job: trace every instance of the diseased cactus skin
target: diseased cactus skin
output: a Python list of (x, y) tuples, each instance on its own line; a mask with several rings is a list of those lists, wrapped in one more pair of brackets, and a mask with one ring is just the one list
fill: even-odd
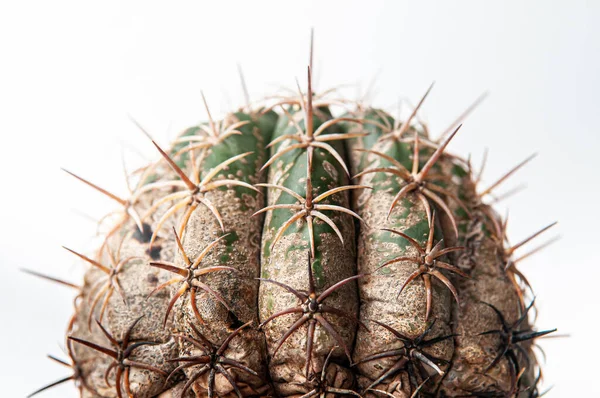
[(81, 287), (67, 284), (76, 290), (75, 311), (67, 330), (67, 347), (73, 374), (61, 381), (74, 380), (82, 397), (145, 397), (356, 396), (429, 397), (495, 396), (516, 397), (538, 396), (539, 367), (532, 352), (533, 340), (554, 330), (536, 331), (529, 325), (530, 288), (512, 256), (521, 244), (506, 248), (506, 224), (485, 200), (491, 189), (482, 190), (469, 162), (445, 150), (458, 131), (456, 122), (439, 141), (431, 138), (425, 124), (413, 122), (431, 87), (406, 121), (362, 104), (337, 119), (329, 106), (349, 101), (329, 101), (313, 93), (309, 66), (307, 91), (265, 107), (246, 107), (215, 122), (210, 114), (208, 122), (184, 131), (169, 148), (156, 145), (161, 159), (143, 169), (131, 198), (123, 200), (78, 177), (122, 205), (125, 213), (94, 257), (68, 249), (90, 265)]
[[(268, 202), (274, 205), (298, 203), (298, 199), (286, 192), (273, 186), (278, 185), (294, 192), (306, 200), (305, 207), (312, 206), (308, 201), (314, 201), (316, 211), (327, 216), (342, 233), (341, 239), (336, 233), (319, 215), (303, 217), (289, 227), (276, 242), (276, 237), (291, 216), (304, 210), (275, 209), (267, 213), (263, 235), (262, 276), (290, 286), (298, 290), (307, 291), (309, 287), (309, 273), (307, 269), (307, 253), (313, 253), (312, 243), (314, 239), (314, 253), (309, 260), (317, 295), (339, 281), (355, 275), (355, 253), (354, 226), (350, 215), (338, 211), (320, 210), (318, 205), (349, 207), (348, 191), (342, 191), (329, 196), (323, 201), (318, 201), (319, 195), (338, 187), (346, 185), (347, 179), (344, 169), (329, 151), (309, 146), (292, 150), (279, 157), (269, 166)], [(288, 315), (265, 322), (269, 317), (279, 312), (298, 305), (298, 298), (273, 283), (264, 280), (261, 284), (259, 311), (271, 360), (270, 365), (271, 377), (280, 395), (304, 394), (311, 390), (308, 385), (304, 385), (305, 377), (315, 369), (319, 372), (327, 355), (334, 346), (345, 347), (349, 357), (357, 324), (347, 317), (322, 311)], [(359, 309), (355, 281), (351, 282), (337, 290), (322, 303), (355, 318)], [(328, 109), (319, 107), (316, 117), (309, 108), (307, 117), (297, 121), (303, 135), (313, 133), (306, 128), (308, 118), (312, 119), (312, 128), (317, 131), (330, 115)], [(296, 133), (296, 127), (290, 119), (303, 115), (303, 111), (291, 109), (286, 116), (281, 117), (273, 139)], [(343, 385), (333, 385), (334, 388), (350, 388), (354, 382), (348, 366), (349, 359), (343, 367), (332, 361), (331, 366), (339, 370), (335, 380), (344, 380)], [(306, 325), (293, 333), (275, 354), (275, 350), (290, 328), (302, 315), (307, 317)], [(272, 156), (284, 151), (288, 142), (284, 142), (272, 147)], [(339, 128), (333, 125), (322, 133), (321, 137), (342, 132)], [(341, 349), (332, 352), (332, 359), (344, 361), (345, 351)], [(343, 146), (333, 143), (334, 150), (343, 157)]]
[[(259, 274), (259, 238), (261, 229), (260, 220), (251, 216), (263, 206), (263, 195), (244, 187), (220, 188), (209, 193), (211, 202), (218, 208), (225, 229), (224, 234), (212, 213), (206, 207), (199, 207), (191, 214), (183, 236), (183, 247), (193, 259), (213, 240), (223, 236), (222, 242), (202, 260), (205, 266), (227, 266), (235, 269), (235, 273), (219, 272), (208, 274), (202, 281), (208, 286), (217, 291), (228, 305), (229, 309), (217, 301), (212, 294), (202, 290), (196, 297), (196, 306), (204, 324), (199, 321), (192, 306), (185, 302), (191, 298), (182, 301), (180, 309), (175, 306), (174, 313), (182, 315), (180, 319), (175, 316), (176, 324), (185, 328), (177, 332), (190, 335), (190, 325), (195, 325), (208, 340), (218, 345), (235, 329), (246, 322), (256, 323), (257, 318), (256, 307), (258, 284), (255, 279)], [(260, 130), (248, 114), (235, 113), (232, 122), (244, 121), (249, 123), (239, 128), (241, 135), (234, 135), (212, 147), (201, 168), (201, 175), (229, 158), (247, 152), (250, 147), (256, 149), (253, 153), (228, 166), (218, 177), (238, 180), (251, 184), (260, 183), (259, 167), (265, 162), (265, 137), (269, 132)], [(258, 373), (261, 377), (254, 377), (245, 372), (236, 373), (239, 378), (237, 387), (246, 394), (264, 393), (264, 382), (266, 366), (264, 353), (264, 339), (261, 333), (252, 328), (246, 328), (229, 344), (228, 357), (241, 362)], [(232, 392), (234, 387), (223, 379), (223, 374), (217, 374), (215, 393), (222, 396)], [(209, 372), (194, 386), (207, 387)], [(190, 355), (197, 355), (188, 342), (185, 352)], [(190, 378), (197, 369), (186, 369), (186, 373)], [(237, 351), (232, 353), (233, 346)]]
[[(361, 306), (360, 316), (363, 321), (375, 320), (405, 335), (415, 337), (423, 333), (428, 326), (426, 287), (420, 279), (409, 283), (400, 294), (401, 287), (418, 266), (412, 262), (405, 260), (382, 267), (386, 262), (398, 258), (419, 256), (417, 252), (406, 239), (379, 228), (362, 228), (361, 232), (358, 263), (359, 272), (374, 274), (360, 282)], [(399, 182), (380, 172), (362, 174), (361, 183), (374, 186), (372, 191), (364, 191), (358, 199), (359, 214), (364, 217), (367, 224), (375, 226), (384, 225), (388, 228), (402, 232), (423, 246), (427, 243), (429, 227), (428, 217), (423, 202), (414, 195), (409, 195), (399, 201), (390, 213), (394, 199), (401, 188)], [(359, 331), (354, 353), (356, 362), (375, 353), (401, 348), (403, 344), (392, 334), (380, 326), (373, 325), (377, 332), (377, 338), (372, 338), (372, 334)], [(451, 298), (447, 290), (429, 278), (433, 290), (430, 317), (436, 319), (433, 329), (428, 333), (430, 337), (450, 335)], [(380, 140), (371, 148), (364, 148), (402, 160), (408, 170), (412, 167), (410, 157), (411, 149), (409, 145), (396, 139)], [(359, 373), (365, 378), (362, 382), (364, 389), (395, 365), (394, 358), (363, 363), (359, 367)], [(410, 396), (411, 390), (403, 380), (403, 372), (390, 375), (378, 389), (392, 393), (399, 388), (398, 393)], [(448, 339), (426, 349), (432, 356), (448, 361), (452, 353), (452, 341)], [(372, 155), (375, 162), (372, 168), (393, 167), (386, 159)], [(418, 132), (408, 131), (414, 135)]]

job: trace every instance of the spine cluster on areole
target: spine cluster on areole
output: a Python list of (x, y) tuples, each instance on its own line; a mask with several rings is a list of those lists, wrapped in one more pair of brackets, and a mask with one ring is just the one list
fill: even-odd
[(299, 396), (390, 396), (395, 397), (536, 396), (539, 367), (532, 351), (533, 340), (553, 331), (535, 331), (529, 323), (531, 286), (516, 266), (523, 257), (513, 255), (525, 242), (506, 248), (506, 223), (486, 202), (492, 191), (524, 162), (489, 188), (480, 191), (469, 161), (447, 153), (446, 147), (460, 129), (460, 119), (436, 141), (416, 116), (431, 87), (405, 121), (362, 103), (341, 117), (334, 117), (329, 106), (349, 103), (313, 94), (309, 66), (307, 91), (263, 107), (247, 107), (216, 122), (207, 110), (210, 121), (184, 131), (168, 149), (155, 144), (161, 160), (137, 171), (137, 185), (124, 200), (80, 177), (74, 176), (123, 206), (120, 221), (109, 231), (95, 258), (67, 249), (90, 265), (81, 286), (37, 274), (76, 289), (75, 312), (68, 326), (66, 344), (69, 361), (50, 358), (72, 369), (72, 374), (33, 393), (73, 379), (82, 397)]

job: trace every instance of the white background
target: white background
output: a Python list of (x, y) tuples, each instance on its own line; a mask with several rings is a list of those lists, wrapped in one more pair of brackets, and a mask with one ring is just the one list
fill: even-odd
[[(127, 118), (130, 113), (164, 145), (181, 129), (204, 118), (199, 91), (204, 90), (215, 114), (242, 103), (235, 63), (242, 63), (253, 98), (273, 92), (273, 84), (293, 85), (295, 76), (304, 79), (311, 25), (316, 31), (316, 70), (321, 88), (342, 83), (367, 83), (380, 68), (376, 105), (392, 105), (400, 96), (416, 101), (433, 79), (438, 82), (421, 112), (436, 134), (485, 89), (492, 94), (467, 121), (450, 149), (479, 161), (485, 146), (491, 149), (485, 180), (489, 182), (534, 151), (541, 155), (511, 180), (506, 189), (526, 182), (528, 189), (506, 201), (501, 208), (510, 207), (510, 236), (515, 242), (555, 219), (561, 222), (547, 237), (560, 232), (562, 240), (520, 266), (535, 286), (540, 309), (539, 328), (555, 327), (571, 337), (540, 342), (547, 352), (546, 385), (555, 385), (548, 397), (598, 396), (600, 389), (597, 382), (599, 266), (597, 245), (598, 201), (600, 78), (600, 2), (567, 1), (449, 2), (270, 2), (157, 2), (107, 1), (3, 1), (0, 5), (0, 326), (2, 397), (20, 397), (68, 372), (44, 358), (45, 353), (61, 354), (59, 346), (71, 308), (71, 292), (21, 273), (18, 267), (27, 267), (79, 282), (84, 265), (59, 245), (90, 253), (96, 246), (94, 221), (113, 208), (113, 203), (58, 170), (66, 167), (119, 194), (126, 195), (120, 157), (122, 149), (131, 168), (157, 156), (149, 143)], [(72, 384), (47, 392), (44, 397), (75, 397)]]

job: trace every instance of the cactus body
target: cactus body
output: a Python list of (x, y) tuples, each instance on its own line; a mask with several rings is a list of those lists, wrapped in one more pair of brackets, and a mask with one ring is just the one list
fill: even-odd
[(413, 121), (425, 95), (407, 120), (395, 119), (384, 111), (362, 105), (338, 118), (331, 113), (330, 102), (313, 93), (309, 67), (307, 92), (280, 101), (269, 108), (250, 106), (215, 122), (209, 112), (209, 121), (184, 131), (168, 149), (156, 144), (161, 159), (143, 169), (130, 199), (123, 200), (76, 176), (124, 206), (122, 219), (111, 231), (96, 256), (90, 257), (68, 249), (90, 265), (79, 293), (66, 339), (73, 375), (82, 397), (161, 397), (332, 396), (337, 395), (406, 397), (527, 396), (536, 392), (538, 366), (531, 350), (533, 340), (552, 331), (536, 331), (529, 325), (530, 287), (512, 255), (522, 244), (506, 248), (505, 223), (486, 202), (486, 196), (495, 186), (481, 192), (469, 162), (446, 152), (446, 146), (459, 130), (453, 127), (440, 143), (431, 139), (425, 125)]

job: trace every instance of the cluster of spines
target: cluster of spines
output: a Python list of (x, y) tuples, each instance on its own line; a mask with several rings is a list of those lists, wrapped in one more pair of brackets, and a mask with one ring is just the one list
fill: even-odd
[[(238, 180), (211, 180), (230, 164), (245, 157), (249, 152), (230, 158), (210, 170), (201, 181), (197, 160), (202, 158), (210, 148), (232, 135), (241, 134), (237, 129), (247, 123), (241, 122), (226, 126), (214, 122), (209, 112), (209, 125), (203, 127), (201, 136), (180, 137), (176, 143), (190, 143), (170, 156), (155, 143), (156, 147), (176, 175), (176, 179), (158, 182), (139, 187), (129, 200), (124, 200), (78, 176), (74, 176), (121, 204), (124, 209), (122, 220), (108, 233), (102, 248), (107, 251), (111, 260), (110, 267), (67, 248), (106, 275), (98, 281), (90, 306), (88, 325), (91, 329), (95, 307), (102, 301), (100, 313), (96, 323), (115, 348), (102, 347), (73, 336), (69, 337), (68, 348), (73, 363), (60, 362), (73, 368), (74, 374), (60, 381), (75, 380), (89, 390), (73, 356), (72, 342), (82, 343), (116, 360), (107, 370), (106, 381), (113, 368), (117, 373), (116, 393), (121, 396), (121, 377), (124, 381), (126, 394), (131, 394), (127, 378), (131, 367), (143, 367), (159, 373), (165, 372), (151, 365), (128, 360), (128, 356), (137, 348), (153, 342), (129, 342), (130, 335), (139, 318), (119, 340), (108, 333), (101, 323), (108, 301), (115, 290), (125, 299), (117, 274), (132, 258), (119, 259), (119, 254), (113, 254), (107, 244), (109, 238), (131, 219), (142, 234), (146, 232), (145, 222), (165, 203), (178, 201), (163, 213), (150, 239), (151, 246), (163, 224), (172, 216), (184, 211), (178, 232), (173, 230), (180, 252), (188, 267), (184, 268), (168, 263), (155, 261), (150, 265), (178, 274), (182, 279), (173, 279), (158, 287), (155, 292), (171, 284), (182, 283), (172, 299), (165, 316), (165, 323), (175, 301), (186, 292), (200, 288), (212, 294), (227, 308), (227, 304), (216, 292), (196, 278), (204, 273), (231, 270), (227, 267), (198, 268), (205, 254), (221, 240), (222, 236), (205, 248), (201, 255), (192, 262), (183, 249), (180, 239), (191, 214), (197, 206), (204, 205), (211, 211), (224, 233), (225, 228), (217, 207), (202, 196), (206, 192), (220, 187), (239, 186), (254, 190), (259, 188)], [(328, 312), (361, 323), (354, 316), (326, 306), (323, 302), (337, 288), (366, 275), (356, 275), (334, 284), (318, 296), (315, 291), (311, 262), (316, 250), (312, 227), (313, 218), (321, 219), (343, 240), (342, 234), (331, 219), (321, 211), (341, 211), (360, 219), (359, 215), (347, 208), (319, 203), (322, 199), (345, 190), (369, 188), (362, 185), (338, 187), (314, 196), (311, 183), (312, 159), (315, 147), (325, 151), (335, 158), (349, 175), (349, 170), (343, 158), (327, 141), (364, 137), (365, 133), (320, 134), (327, 128), (339, 122), (364, 122), (355, 118), (330, 119), (313, 132), (313, 98), (309, 68), (309, 84), (305, 102), (302, 92), (298, 100), (283, 99), (278, 105), (298, 104), (303, 111), (305, 129), (301, 128), (289, 111), (282, 106), (283, 112), (297, 130), (297, 134), (281, 136), (269, 144), (276, 145), (288, 140), (298, 142), (287, 146), (281, 146), (262, 168), (268, 167), (284, 154), (297, 148), (307, 152), (306, 189), (303, 196), (284, 187), (270, 184), (255, 184), (260, 187), (282, 190), (297, 199), (297, 204), (268, 206), (257, 213), (280, 209), (294, 210), (295, 214), (282, 225), (272, 245), (297, 221), (303, 219), (309, 229), (310, 241), (308, 268), (310, 285), (308, 295), (272, 279), (262, 278), (263, 282), (276, 284), (297, 296), (302, 304), (266, 319), (260, 327), (279, 316), (296, 313), (302, 313), (289, 332), (280, 339), (279, 348), (290, 335), (308, 321), (305, 373), (307, 384), (318, 383), (306, 396), (311, 396), (331, 387), (323, 384), (323, 372), (319, 380), (316, 370), (310, 376), (312, 348), (311, 336), (317, 322), (333, 335), (352, 363), (350, 351), (333, 327), (319, 314)], [(399, 230), (386, 230), (407, 240), (419, 253), (421, 257), (397, 258), (380, 265), (384, 267), (396, 261), (411, 261), (419, 264), (419, 269), (405, 281), (401, 290), (416, 277), (422, 277), (428, 290), (426, 319), (430, 317), (431, 277), (435, 277), (447, 286), (458, 301), (458, 296), (451, 281), (440, 272), (439, 268), (467, 277), (457, 266), (436, 259), (442, 255), (463, 249), (459, 247), (442, 248), (442, 242), (433, 243), (436, 210), (432, 210), (430, 201), (451, 220), (453, 231), (459, 235), (453, 213), (438, 194), (448, 197), (469, 212), (459, 198), (434, 182), (443, 176), (428, 174), (460, 127), (453, 130), (441, 145), (418, 136), (405, 137), (411, 123), (427, 93), (404, 124), (380, 125), (387, 132), (379, 140), (393, 140), (414, 145), (412, 170), (408, 170), (397, 160), (380, 152), (364, 150), (390, 162), (392, 167), (369, 168), (358, 173), (356, 177), (371, 173), (384, 172), (397, 176), (405, 185), (398, 191), (388, 213), (388, 217), (400, 199), (409, 194), (415, 194), (425, 205), (430, 230), (426, 248)], [(486, 331), (481, 334), (500, 334), (504, 345), (498, 348), (499, 353), (490, 368), (503, 356), (508, 356), (514, 371), (515, 393), (522, 370), (515, 350), (522, 351), (519, 343), (549, 333), (518, 329), (526, 318), (531, 305), (525, 308), (523, 292), (517, 277), (530, 288), (529, 283), (516, 267), (516, 263), (527, 255), (511, 261), (514, 251), (539, 233), (523, 242), (504, 250), (506, 271), (519, 294), (523, 311), (517, 323), (509, 325), (498, 310), (488, 304), (498, 316), (503, 329)], [(453, 337), (453, 335), (426, 338), (435, 319), (419, 337), (410, 338), (382, 323), (371, 320), (401, 340), (404, 346), (401, 350), (378, 353), (358, 360), (356, 364), (394, 355), (400, 359), (393, 367), (385, 371), (367, 390), (376, 391), (377, 384), (398, 371), (416, 372), (414, 367), (428, 366), (442, 376), (444, 372), (436, 363), (440, 358), (430, 358), (419, 349)], [(215, 355), (222, 355), (228, 343), (246, 324), (234, 332), (217, 348), (195, 329), (198, 338), (177, 336), (208, 349), (207, 359), (176, 358), (171, 361), (188, 363), (177, 368), (202, 364), (200, 372), (211, 372), (210, 379), (214, 381), (214, 371), (224, 374), (240, 397), (240, 392), (224, 366), (236, 367), (252, 374), (257, 373), (225, 358), (219, 367), (212, 363)], [(134, 207), (142, 194), (158, 189), (181, 189), (166, 196), (151, 207), (147, 214), (140, 216)], [(501, 223), (482, 201), (481, 205), (501, 245), (506, 239), (506, 222)], [(435, 149), (423, 167), (419, 168), (419, 140)], [(190, 178), (173, 158), (188, 154), (192, 172)], [(414, 393), (418, 394), (429, 378), (420, 383), (414, 382)], [(480, 193), (480, 199), (489, 194), (499, 184), (494, 184)], [(525, 161), (499, 180), (501, 182), (525, 163)], [(81, 288), (68, 282), (58, 281), (71, 287)], [(195, 314), (200, 323), (204, 322), (196, 309)], [(356, 394), (351, 390), (330, 392)], [(327, 357), (322, 373), (329, 362), (331, 354)], [(202, 153), (199, 157), (194, 156), (196, 149)], [(191, 387), (192, 381), (187, 383), (185, 391)]]

